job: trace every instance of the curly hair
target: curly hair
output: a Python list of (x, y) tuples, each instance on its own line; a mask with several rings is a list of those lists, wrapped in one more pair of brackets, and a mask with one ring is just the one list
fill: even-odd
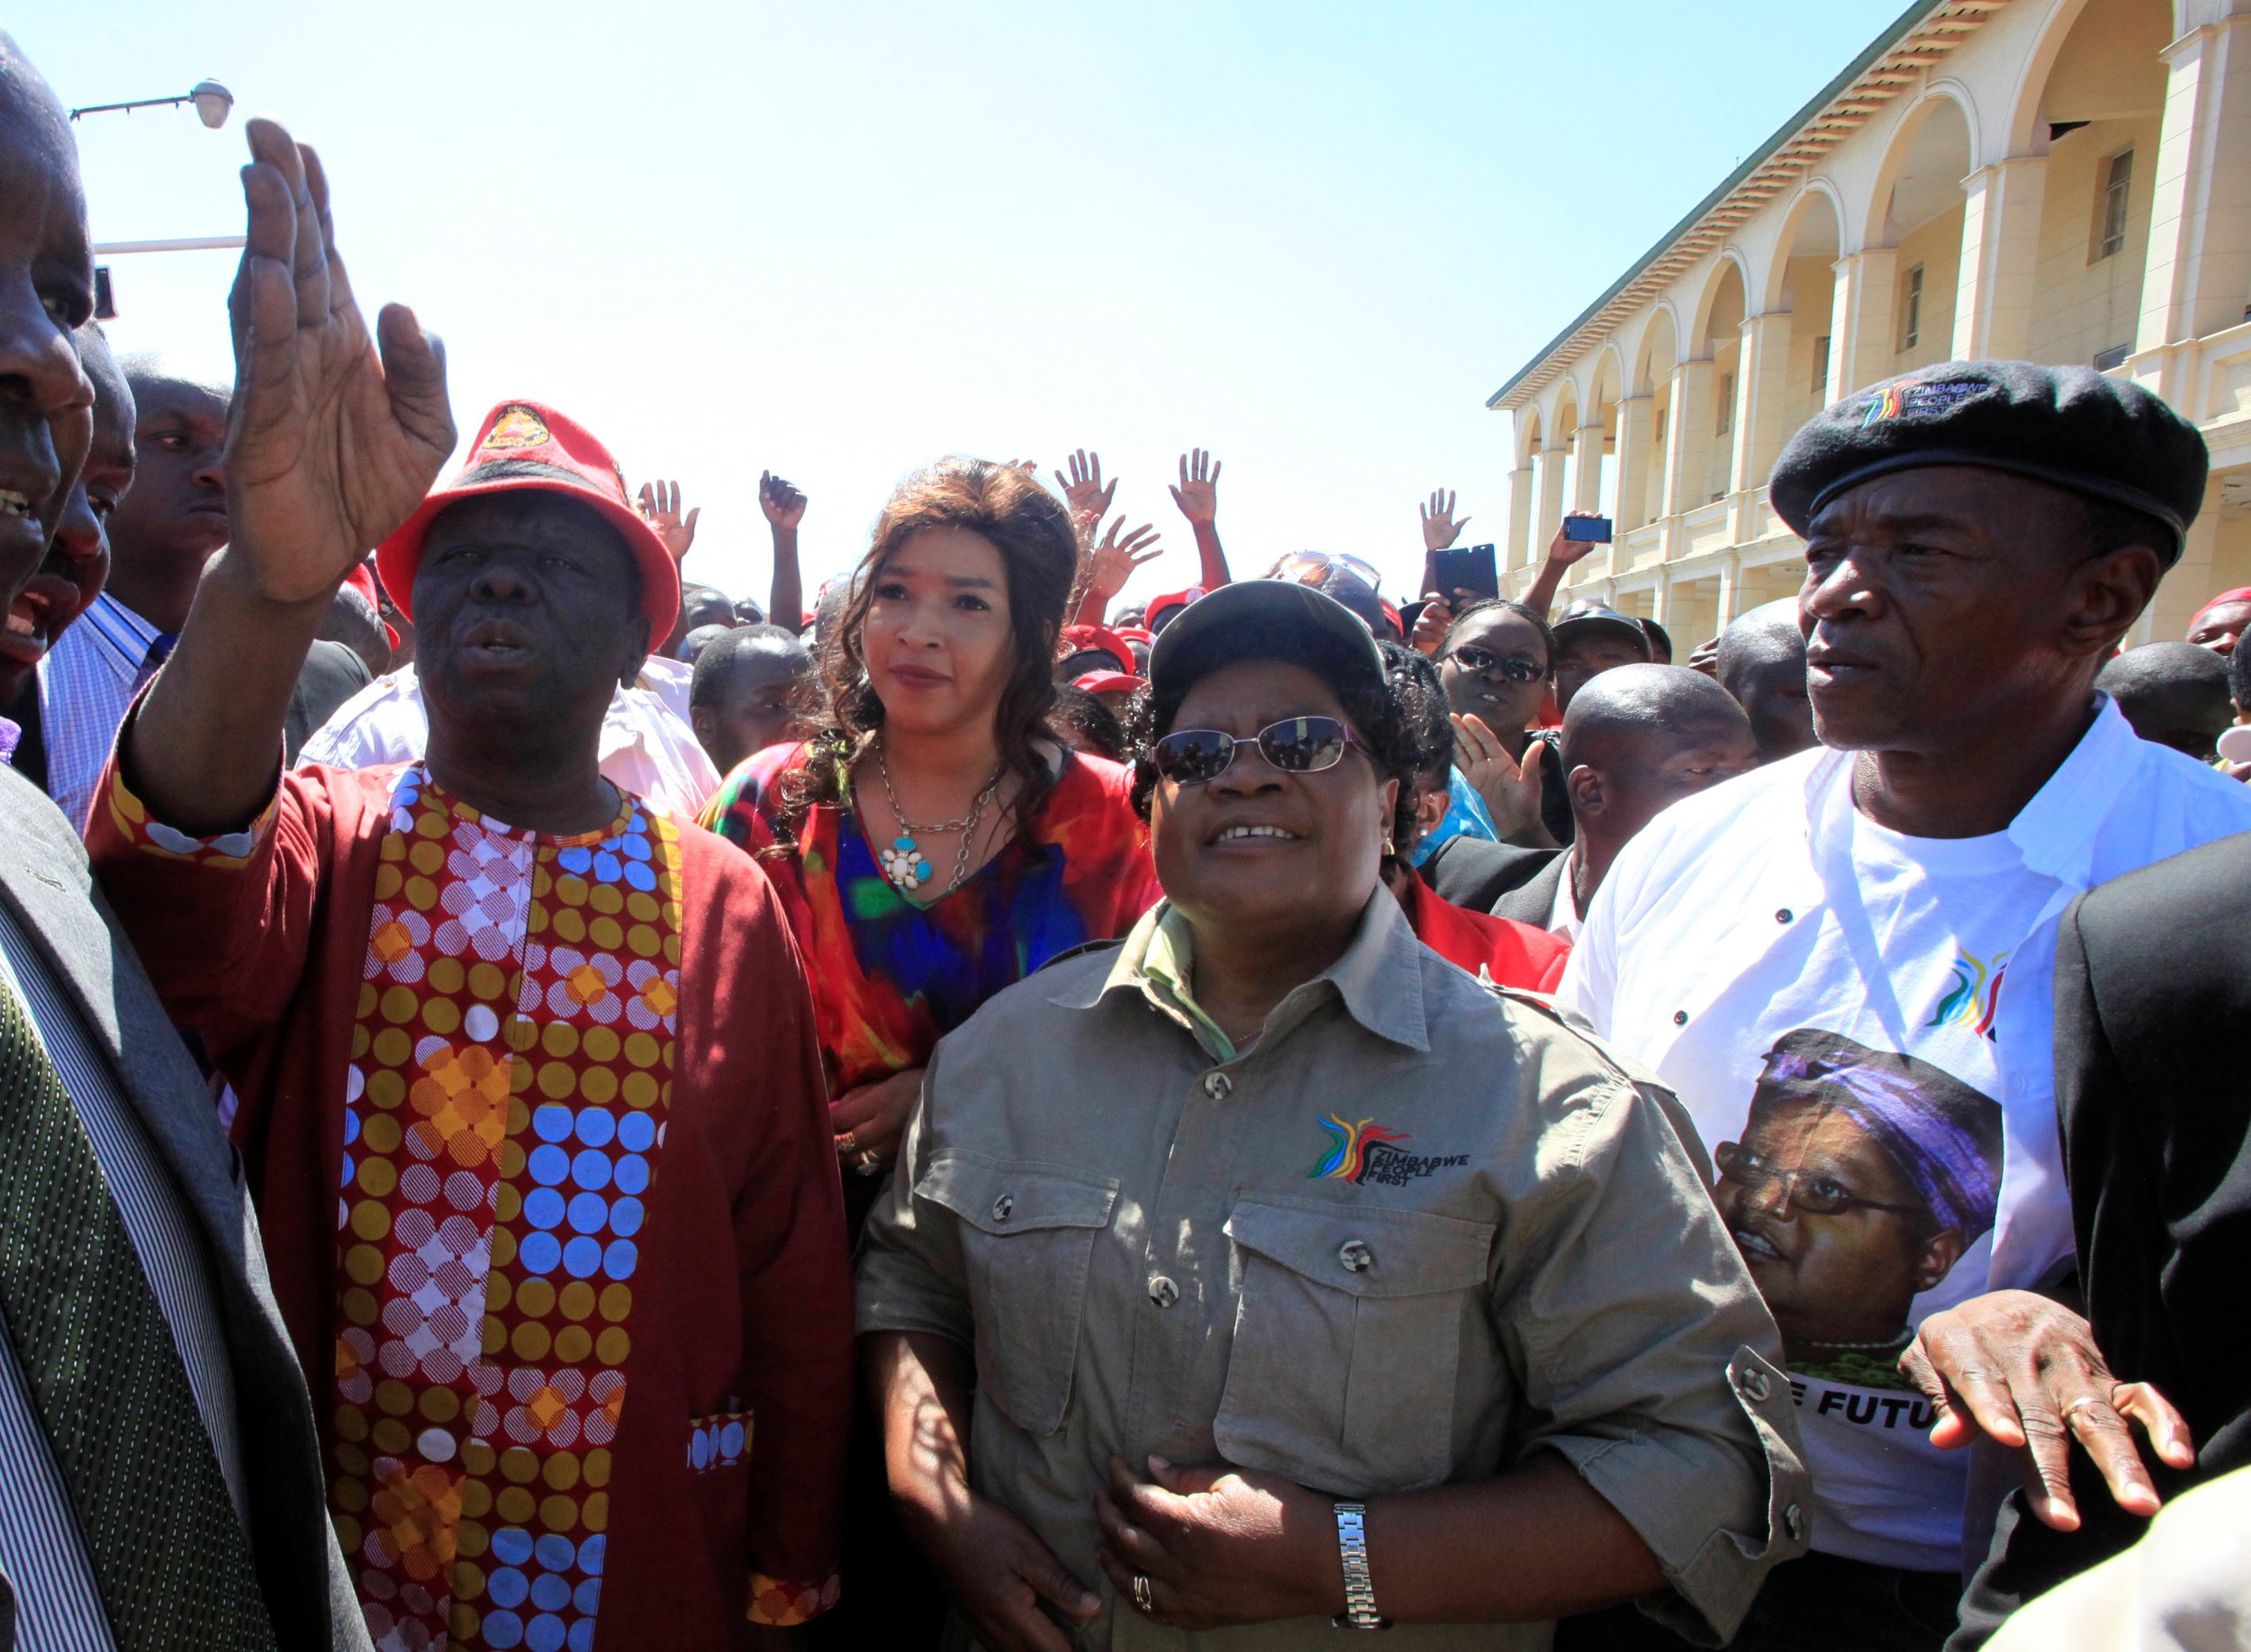
[[(1389, 655), (1412, 651), (1379, 642), (1387, 657), (1387, 682), (1383, 688), (1334, 686), (1347, 722), (1374, 769), (1377, 781), (1397, 781), (1399, 787), (1390, 834), (1396, 844), (1411, 844), (1415, 823), (1415, 781), (1426, 757), (1427, 697), (1435, 693), (1442, 722), (1444, 700), (1433, 672), (1428, 688), (1418, 680), (1404, 688), (1393, 679)], [(1170, 683), (1162, 692), (1152, 683), (1135, 691), (1125, 718), (1135, 768), (1132, 799), (1143, 819), (1147, 821), (1158, 774), (1148, 755), (1156, 740), (1170, 733), (1192, 682)], [(1301, 639), (1296, 628), (1246, 623), (1230, 641), (1228, 665), (1264, 660), (1297, 664), (1303, 657)]]
[(1045, 726), (1054, 693), (1051, 672), (1062, 627), (1084, 581), (1083, 546), (1063, 503), (1023, 470), (957, 456), (942, 459), (902, 481), (879, 516), (870, 548), (854, 572), (841, 614), (825, 632), (819, 654), (824, 727), (809, 740), (806, 760), (782, 784), (781, 823), (792, 832), (814, 805), (840, 801), (845, 772), (856, 752), (884, 723), (884, 708), (870, 680), (862, 641), (881, 568), (914, 535), (954, 528), (976, 534), (995, 546), (1005, 569), (1012, 645), (1010, 668), (993, 716), (1002, 777), (1018, 782), (1011, 812), (1018, 834), (1026, 830), (1054, 781), (1038, 748), (1053, 738)]

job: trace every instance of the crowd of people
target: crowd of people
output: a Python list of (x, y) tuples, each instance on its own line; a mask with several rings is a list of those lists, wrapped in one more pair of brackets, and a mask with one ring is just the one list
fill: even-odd
[(2013, 362), (1955, 362), (1846, 398), (1789, 442), (1768, 492), (1807, 551), (1800, 596), (1749, 610), (1677, 664), (1662, 625), (1559, 592), (1595, 541), (1567, 519), (1521, 600), (1458, 583), (1456, 497), (1424, 501), (1419, 597), (1401, 605), (1357, 556), (1288, 552), (1237, 578), (1218, 537), (1219, 461), (1193, 449), (1171, 492), (1198, 548), (1194, 587), (1123, 602), (1160, 546), (1083, 449), (1061, 468), (945, 456), (898, 485), (854, 569), (807, 596), (798, 558), (805, 492), (761, 474), (774, 570), (765, 605), (683, 580), (699, 517), (671, 480), (632, 488), (591, 428), (536, 400), (491, 408), (460, 462), (441, 349), (402, 305), (367, 319), (349, 286), (319, 158), (272, 122), (251, 122), (231, 384), (104, 338), (72, 138), (52, 92), (0, 35), (0, 1648), (473, 1648), (1299, 1647), (1383, 1627), (1414, 1646), (1907, 1649), (2251, 1645), (2251, 1386), (2234, 1343), (2251, 1216), (2251, 1116), (2215, 1046), (2243, 1010), (2251, 793), (2227, 730), (2251, 720), (2251, 589), (2214, 597), (2183, 639), (2125, 649), (2204, 499), (2199, 432), (2132, 382)]

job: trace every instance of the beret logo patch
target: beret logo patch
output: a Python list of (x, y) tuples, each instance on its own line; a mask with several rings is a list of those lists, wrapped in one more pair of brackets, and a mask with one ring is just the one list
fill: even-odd
[(480, 454), (521, 449), (547, 445), (553, 440), (548, 428), (533, 410), (520, 403), (508, 408), (495, 423), (478, 449)]
[(1870, 396), (1861, 424), (1866, 429), (1887, 419), (1940, 416), (1958, 404), (1992, 387), (1980, 380), (1942, 380), (1894, 384)]

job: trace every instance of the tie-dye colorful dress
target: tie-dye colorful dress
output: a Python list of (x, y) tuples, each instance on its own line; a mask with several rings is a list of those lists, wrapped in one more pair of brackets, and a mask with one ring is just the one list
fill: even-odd
[(778, 818), (782, 776), (803, 763), (805, 746), (774, 746), (747, 760), (728, 777), (705, 815), (705, 826), (753, 852), (773, 879), (809, 963), (819, 1035), (834, 1096), (925, 1062), (938, 1041), (990, 998), (1077, 944), (1122, 937), (1160, 896), (1144, 826), (1130, 800), (1131, 772), (1120, 764), (1066, 751), (1057, 780), (1029, 826), (955, 891), (925, 907), (911, 901), (886, 879), (851, 803), (816, 805), (792, 834)]

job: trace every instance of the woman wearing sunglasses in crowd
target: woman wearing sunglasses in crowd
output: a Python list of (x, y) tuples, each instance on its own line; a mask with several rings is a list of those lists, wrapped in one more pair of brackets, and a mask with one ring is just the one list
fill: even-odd
[(1150, 757), (1139, 774), (1164, 899), (1119, 946), (1066, 960), (991, 1001), (935, 1052), (899, 1167), (868, 1226), (856, 1287), (863, 1364), (884, 1418), (890, 1483), (904, 1521), (948, 1582), (968, 1634), (994, 1652), (1140, 1644), (1121, 1613), (1184, 1634), (1162, 1644), (1333, 1648), (1330, 1621), (1401, 1624), (1388, 1645), (1544, 1648), (1554, 1615), (1634, 1598), (1664, 1620), (1724, 1640), (1773, 1562), (1801, 1549), (1806, 1488), (1777, 1334), (1690, 1160), (1669, 1097), (1636, 1082), (1553, 1017), (1496, 995), (1418, 943), (1380, 875), (1418, 756), (1367, 627), (1329, 598), (1293, 583), (1258, 580), (1211, 592), (1159, 636), (1138, 713)]
[[(1456, 793), (1469, 791), (1494, 838), (1521, 849), (1561, 849), (1571, 844), (1571, 802), (1553, 743), (1532, 734), (1556, 680), (1556, 639), (1540, 613), (1504, 596), (1489, 596), (1451, 618), (1439, 647), (1439, 677), (1454, 712), (1454, 767), (1461, 780)], [(1455, 834), (1439, 830), (1431, 849)]]
[(1404, 790), (1395, 845), (1383, 862), (1383, 880), (1400, 904), (1418, 940), (1454, 964), (1498, 986), (1548, 993), (1559, 982), (1569, 951), (1568, 944), (1532, 925), (1452, 903), (1416, 875), (1414, 855), (1423, 837), (1450, 812), (1457, 740), (1438, 671), (1424, 655), (1401, 644), (1380, 643), (1388, 690), (1403, 731), (1415, 744), (1413, 775)]

